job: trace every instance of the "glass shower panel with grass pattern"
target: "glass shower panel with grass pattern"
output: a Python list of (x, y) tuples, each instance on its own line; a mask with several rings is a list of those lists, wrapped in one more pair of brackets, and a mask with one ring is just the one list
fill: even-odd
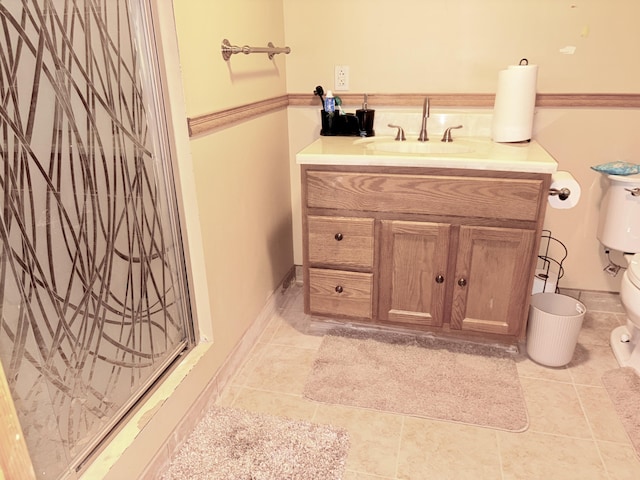
[(0, 295), (0, 356), (37, 474), (46, 479), (70, 474), (176, 357), (191, 345), (192, 333), (171, 168), (153, 44), (146, 35), (149, 10), (142, 0), (0, 0)]

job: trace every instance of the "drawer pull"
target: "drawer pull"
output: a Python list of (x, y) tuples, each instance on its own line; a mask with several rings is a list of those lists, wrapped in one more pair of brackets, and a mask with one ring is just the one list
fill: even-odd
[(336, 241), (340, 241), (344, 238), (342, 233), (336, 233), (334, 237)]
[(464, 278), (460, 278), (457, 282), (460, 287), (463, 287), (467, 285), (467, 280)]
[(335, 291), (338, 293), (342, 293), (343, 291), (343, 287), (339, 285), (335, 287)]
[(444, 278), (443, 275), (437, 275), (435, 279), (436, 283), (440, 284), (444, 282)]

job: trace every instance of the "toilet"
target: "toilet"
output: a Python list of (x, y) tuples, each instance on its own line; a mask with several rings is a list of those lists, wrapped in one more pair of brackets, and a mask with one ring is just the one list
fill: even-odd
[(630, 366), (640, 373), (640, 175), (623, 176), (609, 175), (608, 179), (610, 183), (604, 197), (600, 213), (600, 218), (597, 235), (600, 242), (607, 248), (624, 253), (628, 265), (622, 277), (620, 292), (620, 298), (627, 317), (626, 325), (620, 326), (613, 330), (610, 337), (611, 347), (618, 362), (622, 366)]

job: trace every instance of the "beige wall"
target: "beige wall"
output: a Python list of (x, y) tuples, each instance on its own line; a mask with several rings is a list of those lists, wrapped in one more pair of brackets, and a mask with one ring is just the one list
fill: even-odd
[[(301, 263), (299, 171), (295, 163), (295, 153), (319, 136), (318, 107), (292, 107), (191, 139), (186, 137), (184, 118), (291, 93), (311, 93), (316, 85), (332, 86), (334, 64), (348, 64), (351, 69), (351, 92), (494, 93), (498, 70), (525, 56), (540, 66), (539, 91), (546, 93), (614, 92), (639, 93), (640, 71), (633, 48), (640, 44), (640, 31), (634, 26), (640, 10), (637, 0), (584, 1), (562, 2), (555, 0), (322, 0), (237, 0), (226, 2), (203, 0), (173, 0), (173, 13), (169, 1), (153, 0), (161, 12), (169, 90), (168, 100), (174, 124), (180, 189), (196, 315), (203, 341), (184, 361), (188, 373), (167, 397), (141, 411), (145, 421), (136, 426), (136, 441), (126, 438), (105, 461), (110, 475), (85, 478), (136, 478), (228, 357), (291, 265)], [(606, 278), (595, 232), (602, 189), (601, 179), (587, 167), (612, 159), (640, 159), (640, 111), (623, 109), (537, 109), (534, 135), (557, 159), (562, 169), (571, 170), (582, 184), (583, 200), (576, 209), (549, 212), (546, 225), (570, 247), (565, 287), (615, 290), (619, 279)], [(222, 60), (219, 46), (224, 37), (238, 45), (290, 45), (293, 53), (270, 60), (264, 55), (235, 55), (228, 63)], [(571, 45), (576, 47), (575, 55), (562, 55), (558, 49)], [(177, 25), (177, 46), (173, 30), (173, 14)]]
[[(350, 88), (356, 92), (382, 92), (494, 93), (498, 70), (525, 57), (532, 63), (540, 65), (539, 91), (545, 93), (640, 92), (640, 67), (635, 61), (640, 35), (636, 22), (640, 14), (640, 3), (635, 0), (580, 0), (574, 1), (542, 0), (284, 0), (286, 41), (293, 50), (287, 61), (287, 80), (289, 93), (312, 92), (315, 85), (332, 86), (335, 63), (350, 65)], [(577, 47), (573, 55), (561, 54), (560, 49), (569, 46)]]
[[(334, 64), (350, 65), (350, 93), (495, 93), (498, 71), (524, 57), (539, 66), (538, 93), (640, 93), (640, 65), (630, 60), (637, 57), (640, 34), (634, 23), (640, 15), (640, 2), (629, 0), (559, 2), (555, 0), (402, 0), (393, 2), (378, 0), (305, 0), (284, 0), (286, 42), (293, 50), (287, 61), (287, 88), (289, 93), (311, 93), (316, 85), (333, 88)], [(547, 109), (537, 108), (533, 135), (558, 161), (560, 169), (571, 171), (582, 185), (582, 200), (576, 208), (569, 210), (548, 210), (545, 226), (568, 246), (569, 254), (561, 287), (610, 291), (618, 291), (620, 277), (612, 278), (602, 272), (606, 262), (595, 236), (603, 189), (600, 175), (590, 170), (589, 166), (613, 160), (640, 162), (640, 136), (636, 134), (640, 119), (640, 109)], [(289, 116), (295, 263), (302, 262), (299, 196), (299, 170), (295, 163), (295, 153), (319, 135), (317, 108), (290, 108)], [(573, 55), (560, 53), (567, 46), (576, 47)], [(347, 111), (353, 111), (359, 105), (347, 105)]]
[[(570, 171), (580, 183), (582, 192), (580, 202), (574, 209), (566, 210), (548, 209), (544, 225), (568, 246), (569, 255), (565, 264), (566, 276), (560, 283), (561, 287), (607, 291), (619, 291), (621, 276), (611, 277), (602, 271), (608, 262), (596, 237), (601, 202), (606, 186), (606, 177), (591, 170), (590, 166), (614, 160), (623, 160), (640, 163), (640, 139), (636, 130), (640, 124), (640, 109), (538, 109), (534, 127), (534, 136), (558, 161), (560, 169)], [(622, 258), (613, 256), (617, 262), (624, 263)]]
[(202, 233), (205, 246), (205, 264), (211, 301), (211, 314), (214, 348), (219, 359), (223, 360), (264, 306), (268, 298), (274, 291), (293, 264), (289, 183), (288, 142), (286, 127), (286, 110), (192, 141), (191, 145), (196, 175), (196, 188), (201, 215)]
[[(289, 183), (287, 112), (283, 110), (191, 139), (191, 149), (205, 255), (205, 267), (210, 295), (211, 317), (204, 329), (212, 332), (216, 359), (212, 367), (217, 368), (264, 306), (266, 301), (293, 264)], [(284, 55), (276, 56), (272, 62), (265, 54), (235, 55), (226, 63), (220, 55), (220, 44), (224, 38), (237, 45), (265, 46), (270, 41), (277, 45), (284, 43), (282, 0), (217, 2), (205, 0), (175, 1), (174, 5), (187, 115), (190, 117), (286, 94)]]
[(224, 2), (205, 0), (174, 0), (174, 5), (187, 109), (187, 113), (191, 117), (280, 95), (286, 94), (285, 55), (277, 55), (272, 62), (265, 54), (236, 54), (226, 63), (221, 56), (220, 47), (223, 39), (228, 39), (231, 44), (241, 46), (245, 45), (265, 47), (269, 41), (280, 47), (284, 42), (284, 21), (282, 0), (236, 0)]

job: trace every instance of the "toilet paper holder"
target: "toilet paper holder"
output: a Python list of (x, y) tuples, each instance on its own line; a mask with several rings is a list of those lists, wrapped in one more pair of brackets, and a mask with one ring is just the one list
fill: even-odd
[(564, 275), (564, 269), (563, 264), (568, 255), (568, 251), (565, 244), (553, 236), (551, 231), (546, 229), (541, 231), (541, 239), (536, 266), (536, 271), (533, 284), (533, 289), (532, 293), (551, 292), (558, 293), (559, 289), (558, 285), (560, 280)]
[(549, 191), (549, 195), (552, 196), (558, 196), (560, 200), (565, 200), (569, 197), (571, 193), (570, 189), (566, 188), (556, 189), (558, 188), (551, 188)]

